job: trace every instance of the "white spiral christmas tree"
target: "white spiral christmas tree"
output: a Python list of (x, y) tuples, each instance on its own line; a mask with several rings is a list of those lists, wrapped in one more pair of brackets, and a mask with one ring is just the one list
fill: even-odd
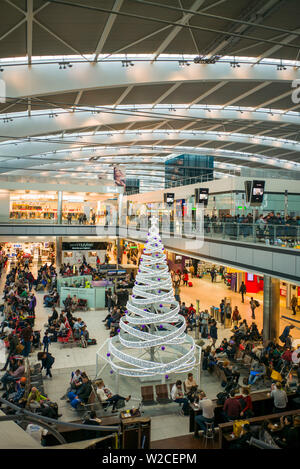
[(121, 318), (118, 334), (110, 339), (108, 348), (107, 359), (113, 371), (121, 375), (137, 377), (166, 376), (170, 373), (188, 372), (195, 366), (195, 345), (193, 339), (185, 333), (185, 318), (179, 314), (179, 304), (174, 297), (171, 277), (169, 271), (164, 250), (159, 234), (157, 218), (151, 217), (152, 222), (145, 248), (141, 258), (138, 272), (132, 294), (126, 305), (126, 314)]

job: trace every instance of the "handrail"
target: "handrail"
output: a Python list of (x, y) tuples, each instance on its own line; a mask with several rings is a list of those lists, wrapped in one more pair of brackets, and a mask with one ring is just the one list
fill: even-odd
[[(5, 398), (0, 398), (0, 402), (8, 406), (17, 411), (17, 414), (8, 417), (14, 417), (18, 420), (22, 420), (23, 416), (29, 417), (33, 419), (38, 419), (42, 422), (47, 423), (74, 428), (90, 430), (119, 432), (119, 426), (103, 426), (99, 425), (99, 427), (91, 425), (77, 424), (69, 422), (63, 422), (47, 417), (38, 415), (31, 412), (25, 409), (19, 407), (4, 399)], [(9, 416), (0, 416), (0, 422), (7, 420), (4, 418)]]

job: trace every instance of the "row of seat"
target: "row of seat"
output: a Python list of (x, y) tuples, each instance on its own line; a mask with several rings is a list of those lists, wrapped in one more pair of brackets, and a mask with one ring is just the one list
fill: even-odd
[(166, 404), (167, 403), (173, 402), (171, 396), (171, 392), (174, 382), (169, 385), (169, 391), (167, 384), (163, 384), (155, 385), (155, 390), (156, 396), (154, 396), (154, 385), (146, 386), (142, 386), (141, 388), (142, 404), (145, 405)]

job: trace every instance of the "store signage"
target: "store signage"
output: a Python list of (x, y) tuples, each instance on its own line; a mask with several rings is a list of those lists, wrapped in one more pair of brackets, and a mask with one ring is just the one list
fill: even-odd
[(77, 251), (84, 250), (106, 250), (107, 246), (107, 243), (103, 242), (63, 242), (62, 245), (62, 250), (64, 251), (68, 251), (79, 250)]

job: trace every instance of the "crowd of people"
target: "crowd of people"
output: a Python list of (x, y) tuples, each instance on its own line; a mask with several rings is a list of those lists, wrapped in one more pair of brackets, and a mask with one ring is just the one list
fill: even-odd
[(270, 212), (267, 214), (259, 214), (253, 221), (253, 215), (250, 213), (246, 215), (236, 215), (234, 216), (227, 214), (222, 217), (204, 215), (204, 229), (205, 233), (224, 233), (231, 236), (244, 236), (242, 237), (254, 236), (260, 239), (269, 239), (271, 245), (277, 240), (288, 238), (295, 241), (298, 239), (298, 233), (297, 229), (300, 225), (300, 216), (295, 217), (291, 215), (284, 216), (279, 213)]

